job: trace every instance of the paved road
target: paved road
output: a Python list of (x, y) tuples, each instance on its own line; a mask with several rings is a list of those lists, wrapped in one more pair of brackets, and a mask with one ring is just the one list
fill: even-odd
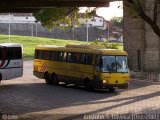
[(160, 113), (160, 86), (159, 84), (140, 82), (136, 80), (132, 80), (130, 86), (128, 90), (118, 90), (115, 92), (102, 91), (98, 91), (90, 92), (83, 89), (83, 88), (71, 86), (63, 87), (65, 86), (58, 86), (46, 85), (44, 81), (33, 76), (32, 73), (32, 61), (24, 61), (24, 74), (22, 78), (15, 79), (11, 80), (3, 81), (0, 86), (0, 109), (1, 113), (6, 113), (12, 117), (16, 117), (11, 115), (16, 115), (20, 119), (26, 120), (30, 119), (35, 120), (37, 119), (42, 120), (65, 119), (83, 119), (81, 118), (89, 119), (85, 115), (102, 114), (100, 115), (117, 114), (142, 114), (140, 113), (149, 114), (156, 114)]

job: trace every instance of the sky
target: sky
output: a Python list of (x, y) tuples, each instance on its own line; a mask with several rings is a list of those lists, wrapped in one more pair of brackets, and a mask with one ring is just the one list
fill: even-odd
[[(98, 8), (96, 12), (97, 14), (98, 15), (103, 17), (107, 20), (109, 20), (114, 17), (122, 17), (123, 15), (123, 6), (122, 1), (118, 1), (116, 2), (110, 2), (110, 6), (108, 7), (104, 7)], [(85, 7), (84, 9), (81, 9), (81, 12), (84, 12), (85, 11)]]
[(97, 15), (102, 16), (107, 20), (109, 20), (115, 16), (116, 17), (122, 17), (123, 15), (123, 6), (122, 1), (118, 1), (116, 2), (112, 2), (110, 3), (110, 7), (106, 7), (100, 8), (97, 10)]

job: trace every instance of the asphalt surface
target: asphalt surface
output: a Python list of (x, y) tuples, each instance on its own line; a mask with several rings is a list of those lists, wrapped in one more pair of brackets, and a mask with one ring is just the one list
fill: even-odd
[(106, 90), (86, 91), (83, 87), (69, 86), (59, 85), (61, 86), (46, 85), (44, 81), (33, 76), (32, 71), (32, 61), (24, 61), (24, 72), (23, 77), (15, 79), (3, 81), (0, 85), (0, 113), (3, 119), (7, 117), (9, 119), (36, 120), (43, 120), (66, 119), (70, 120), (75, 119), (88, 119), (97, 117), (99, 116), (88, 116), (91, 115), (103, 115), (101, 117), (107, 119), (107, 115), (128, 114), (141, 114), (150, 115), (154, 114), (158, 116), (155, 118), (160, 120), (158, 114), (160, 114), (160, 84), (158, 83), (145, 82), (138, 80), (131, 80), (130, 82), (129, 89), (125, 90), (117, 90), (114, 92), (110, 92)]

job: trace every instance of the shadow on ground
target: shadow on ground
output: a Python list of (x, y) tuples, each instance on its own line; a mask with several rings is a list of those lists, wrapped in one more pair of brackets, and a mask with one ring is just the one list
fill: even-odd
[(34, 83), (32, 84), (19, 84), (5, 85), (1, 85), (0, 88), (0, 111), (6, 112), (10, 114), (23, 114), (33, 112), (43, 111), (53, 109), (70, 106), (73, 106), (79, 103), (88, 103), (91, 101), (100, 100), (106, 98), (112, 97), (121, 94), (117, 92), (101, 91), (94, 91), (92, 92), (84, 90), (84, 88), (71, 86), (73, 87), (67, 87), (57, 86), (47, 85), (43, 83)]
[[(43, 83), (33, 83), (29, 84), (27, 83), (25, 84), (5, 84), (0, 86), (0, 109), (3, 113), (12, 114), (25, 114), (29, 113), (36, 112), (51, 110), (58, 108), (68, 107), (72, 106), (76, 106), (94, 104), (108, 103), (112, 102), (116, 102), (117, 104), (106, 107), (100, 108), (95, 109), (97, 110), (92, 110), (89, 112), (84, 113), (87, 114), (94, 114), (102, 112), (116, 108), (127, 105), (135, 103), (141, 101), (149, 99), (153, 97), (158, 96), (160, 95), (160, 91), (155, 92), (142, 95), (138, 95), (133, 97), (129, 97), (112, 99), (112, 100), (105, 98), (112, 98), (112, 97), (120, 95), (123, 90), (122, 91), (112, 92), (100, 90), (92, 91), (93, 92), (87, 91), (82, 87), (70, 86), (57, 86), (47, 85)], [(52, 118), (58, 116), (63, 118), (60, 118), (66, 120), (70, 120), (82, 118), (82, 115), (56, 115), (56, 116), (52, 114), (39, 114), (37, 115), (35, 114), (30, 116), (30, 118), (34, 119), (50, 117)], [(152, 84), (136, 84), (132, 81), (133, 83), (129, 86), (132, 86), (127, 90), (129, 91), (130, 90), (148, 86)], [(28, 117), (24, 118), (20, 118), (23, 119), (28, 119)], [(102, 101), (99, 101), (103, 99), (107, 99)], [(124, 101), (126, 102), (121, 102), (119, 101)], [(153, 109), (151, 109), (152, 113)], [(142, 111), (143, 112), (146, 110)]]

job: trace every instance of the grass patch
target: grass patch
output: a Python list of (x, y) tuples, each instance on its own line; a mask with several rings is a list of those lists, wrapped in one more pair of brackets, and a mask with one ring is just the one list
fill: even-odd
[[(64, 46), (67, 44), (75, 43), (76, 44), (84, 44), (88, 42), (77, 41), (75, 40), (71, 40), (55, 39), (48, 38), (36, 37), (24, 36), (10, 35), (10, 43), (21, 43), (23, 46), (23, 55), (24, 59), (33, 59), (34, 51), (36, 45), (49, 45)], [(0, 43), (8, 43), (9, 41), (9, 36), (7, 35), (0, 35)], [(119, 44), (118, 49), (122, 50), (123, 48), (123, 44)]]

